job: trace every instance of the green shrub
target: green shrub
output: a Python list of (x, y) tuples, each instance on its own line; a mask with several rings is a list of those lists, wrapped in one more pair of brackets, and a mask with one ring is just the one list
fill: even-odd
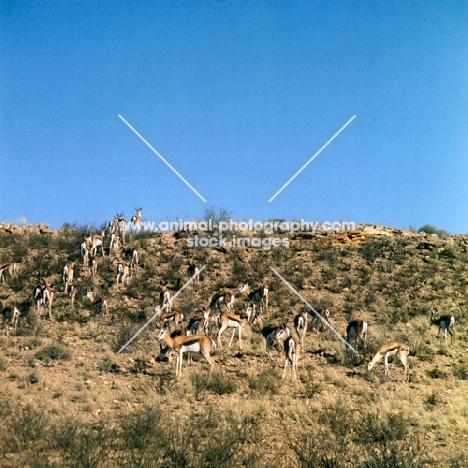
[(53, 360), (63, 359), (64, 360), (70, 359), (72, 353), (70, 349), (65, 345), (61, 343), (51, 343), (40, 350), (35, 354), (36, 358), (45, 361), (52, 359)]

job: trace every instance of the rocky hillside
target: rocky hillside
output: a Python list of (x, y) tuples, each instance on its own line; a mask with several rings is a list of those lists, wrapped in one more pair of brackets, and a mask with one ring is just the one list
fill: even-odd
[[(21, 310), (17, 336), (3, 337), (0, 346), (0, 384), (6, 397), (0, 405), (4, 425), (0, 431), (0, 466), (283, 466), (287, 463), (303, 466), (370, 467), (467, 466), (468, 364), (466, 322), (468, 315), (468, 237), (418, 233), (370, 225), (360, 226), (351, 233), (286, 233), (288, 248), (228, 247), (224, 249), (188, 248), (189, 232), (127, 234), (125, 248), (137, 248), (140, 257), (128, 285), (117, 283), (117, 262), (126, 260), (123, 248), (109, 252), (109, 235), (104, 240), (105, 257), (97, 256), (97, 274), (93, 277), (82, 262), (79, 248), (88, 230), (71, 226), (55, 231), (45, 226), (18, 226), (0, 223), (0, 263), (17, 262), (17, 278), (5, 273), (0, 288), (0, 298)], [(186, 281), (189, 256), (203, 269), (199, 287), (188, 286), (172, 304), (187, 320), (209, 304), (213, 294), (225, 288), (235, 294), (235, 313), (243, 313), (247, 296), (236, 291), (246, 279), (251, 286), (268, 285), (270, 307), (264, 321), (270, 323), (290, 322), (304, 305), (268, 267), (272, 266), (315, 308), (328, 308), (332, 326), (343, 335), (350, 320), (360, 319), (370, 323), (365, 356), (353, 356), (331, 331), (308, 332), (299, 363), (299, 382), (281, 378), (284, 355), (274, 348), (272, 361), (266, 358), (264, 341), (256, 325), (244, 327), (242, 351), (236, 339), (230, 349), (227, 345), (229, 330), (223, 335), (223, 347), (214, 351), (215, 370), (209, 379), (208, 366), (201, 354), (188, 366), (184, 360), (182, 379), (174, 380), (175, 362), (158, 362), (159, 344), (155, 338), (159, 325), (157, 319), (120, 354), (116, 352), (153, 316), (162, 283), (175, 293)], [(383, 342), (398, 340), (410, 345), (410, 382), (404, 383), (400, 361), (391, 359), (389, 379), (382, 376), (382, 362), (369, 373), (367, 363)], [(452, 348), (437, 338), (437, 327), (429, 325), (430, 311), (436, 307), (441, 313), (455, 316), (456, 343)], [(53, 289), (52, 320), (36, 309), (32, 293), (45, 276)], [(75, 303), (72, 309), (62, 281), (63, 266), (75, 260)], [(108, 316), (98, 315), (86, 295), (88, 291), (108, 300)], [(214, 338), (218, 328), (212, 319), (209, 332)]]

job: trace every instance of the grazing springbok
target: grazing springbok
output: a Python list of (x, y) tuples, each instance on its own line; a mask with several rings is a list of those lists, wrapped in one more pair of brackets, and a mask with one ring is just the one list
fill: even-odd
[(99, 298), (95, 298), (93, 292), (88, 290), (87, 294), (87, 298), (89, 299), (93, 306), (94, 310), (96, 314), (99, 313), (103, 315), (104, 316), (106, 316), (108, 311), (108, 305), (107, 300), (101, 297)]
[(291, 330), (287, 326), (287, 322), (280, 325), (274, 324), (264, 325), (263, 320), (261, 314), (257, 314), (254, 318), (251, 323), (253, 325), (258, 325), (260, 332), (264, 338), (266, 342), (266, 349), (267, 355), (270, 360), (272, 359), (271, 354), (271, 348), (274, 343), (277, 342), (276, 337), (277, 333), (282, 329), (284, 329), (287, 335), (291, 335)]
[(103, 244), (103, 240), (105, 235), (105, 231), (103, 230), (100, 235), (96, 234), (89, 236), (86, 240), (89, 249), (92, 256), (97, 256), (97, 249), (100, 248), (102, 256), (105, 256), (105, 253)]
[(330, 311), (326, 308), (321, 308), (316, 310), (320, 316), (318, 316), (314, 313), (311, 314), (312, 318), (312, 321), (311, 326), (313, 331), (317, 334), (319, 334), (325, 330), (325, 325), (322, 319), (320, 318), (321, 316), (325, 321), (329, 322), (329, 317)]
[[(160, 353), (156, 359), (158, 362), (163, 361), (166, 355), (167, 353), (168, 355), (168, 360), (170, 363), (173, 349), (168, 346), (163, 347), (162, 343), (160, 343)], [(179, 328), (170, 333), (170, 338), (175, 338), (181, 336), (190, 336), (191, 334), (187, 328)], [(191, 357), (191, 353), (188, 353), (188, 360), (190, 363)]]
[(172, 296), (171, 292), (167, 289), (166, 285), (162, 284), (161, 283), (161, 287), (159, 301), (159, 306), (161, 310), (166, 310), (164, 311), (170, 312), (172, 305)]
[(4, 276), (3, 276), (5, 272), (8, 272), (11, 278), (13, 278), (17, 277), (17, 264), (12, 262), (10, 262), (6, 263), (0, 264), (0, 278), (1, 282), (4, 282)]
[(238, 333), (239, 341), (239, 348), (242, 349), (241, 334), (241, 330), (248, 322), (248, 317), (244, 318), (234, 314), (225, 313), (221, 313), (218, 317), (218, 322), (219, 328), (217, 336), (217, 343), (219, 348), (223, 347), (221, 346), (221, 336), (224, 331), (228, 328), (233, 328), (233, 332), (228, 346), (231, 346), (233, 340), (237, 329)]
[(404, 374), (404, 381), (409, 380), (409, 365), (407, 359), (410, 351), (409, 346), (403, 343), (399, 342), (387, 342), (389, 343), (382, 344), (379, 349), (376, 353), (371, 361), (368, 365), (369, 372), (373, 367), (380, 359), (384, 358), (384, 375), (387, 376), (389, 375), (389, 370), (388, 357), (391, 356), (397, 355), (405, 369)]
[(127, 263), (119, 262), (117, 266), (117, 284), (119, 284), (119, 282), (123, 284), (126, 282), (127, 287), (128, 286), (131, 275), (131, 269), (129, 264)]
[(248, 296), (250, 302), (259, 304), (260, 313), (267, 312), (268, 308), (268, 296), (269, 290), (263, 283), (259, 288), (255, 290), (251, 290), (246, 280), (244, 283), (238, 290), (240, 293), (247, 292)]
[(187, 328), (192, 335), (199, 335), (203, 334), (208, 335), (208, 329), (210, 309), (208, 308), (203, 311), (203, 315), (199, 315), (191, 318), (188, 323)]
[(10, 325), (14, 327), (14, 334), (16, 337), (17, 327), (18, 321), (21, 314), (17, 308), (13, 306), (4, 304), (4, 301), (2, 301), (2, 313), (4, 325), (3, 330), (3, 336), (9, 336), (9, 327)]
[(163, 312), (164, 308), (157, 306), (155, 310), (156, 317), (162, 322), (161, 327), (165, 328), (169, 326), (170, 329), (170, 323), (174, 323), (176, 328), (180, 328), (182, 323), (184, 319), (184, 315), (178, 311), (167, 311)]
[(455, 339), (455, 332), (454, 328), (455, 322), (455, 318), (451, 315), (445, 315), (439, 318), (439, 312), (436, 307), (431, 313), (430, 322), (430, 326), (434, 325), (438, 326), (438, 333), (437, 338), (440, 339), (440, 333), (442, 329), (444, 331), (445, 343), (447, 347), (447, 330), (451, 336), (450, 346), (453, 346)]
[[(368, 326), (367, 322), (360, 320), (352, 320), (348, 325), (346, 331), (346, 337), (347, 341), (351, 346), (351, 340), (354, 339), (356, 343), (356, 350), (358, 350), (358, 345), (360, 341), (362, 345), (362, 350), (364, 353), (366, 341)], [(349, 353), (349, 349), (347, 346), (346, 349)]]
[(74, 261), (72, 262), (68, 262), (63, 268), (62, 274), (63, 280), (65, 287), (64, 291), (67, 293), (69, 287), (73, 280), (74, 274)]
[(176, 378), (180, 378), (182, 371), (182, 361), (184, 352), (201, 352), (204, 356), (210, 365), (210, 369), (209, 376), (213, 372), (214, 362), (209, 353), (216, 347), (216, 344), (212, 338), (204, 335), (202, 336), (180, 336), (172, 339), (167, 329), (162, 328), (159, 333), (157, 339), (160, 341), (164, 341), (167, 345), (178, 353), (176, 364)]
[(296, 332), (300, 339), (301, 347), (304, 348), (304, 342), (307, 330), (308, 322), (308, 315), (306, 311), (302, 311), (304, 312), (301, 312), (295, 316), (293, 322)]
[(275, 337), (278, 341), (284, 338), (284, 342), (283, 344), (285, 356), (285, 364), (283, 372), (282, 379), (285, 379), (288, 364), (291, 364), (292, 370), (292, 375), (294, 380), (297, 380), (297, 365), (299, 358), (301, 346), (298, 340), (293, 336), (288, 336), (285, 328), (283, 325), (277, 332)]
[(212, 309), (214, 308), (219, 309), (220, 305), (225, 304), (227, 308), (234, 312), (234, 296), (231, 292), (227, 291), (220, 291), (214, 295), (210, 303), (209, 308)]

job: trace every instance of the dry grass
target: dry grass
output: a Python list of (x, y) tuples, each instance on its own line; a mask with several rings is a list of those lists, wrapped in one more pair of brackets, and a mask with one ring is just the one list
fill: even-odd
[[(61, 267), (70, 256), (77, 255), (81, 231), (69, 229), (49, 234), (0, 234), (0, 260), (22, 260), (18, 281), (0, 285), (0, 293), (18, 305), (22, 313), (17, 336), (0, 340), (0, 386), (6, 398), (0, 404), (0, 466), (188, 466), (265, 466), (406, 467), (434, 466), (452, 468), (466, 466), (464, 449), (468, 441), (468, 364), (466, 322), (468, 311), (468, 242), (467, 238), (388, 231), (390, 236), (358, 236), (352, 241), (326, 236), (291, 240), (291, 248), (267, 252), (241, 248), (224, 253), (207, 250), (195, 251), (195, 262), (207, 266), (199, 288), (186, 291), (173, 304), (188, 320), (220, 287), (234, 290), (249, 276), (256, 282), (266, 281), (270, 289), (269, 322), (291, 320), (302, 306), (267, 269), (273, 264), (316, 307), (329, 307), (331, 324), (342, 334), (349, 320), (360, 318), (370, 322), (365, 358), (351, 357), (331, 332), (309, 333), (299, 363), (300, 382), (281, 381), (284, 356), (274, 347), (271, 361), (266, 357), (264, 340), (255, 329), (245, 326), (241, 351), (236, 338), (229, 349), (227, 331), (223, 348), (214, 351), (215, 370), (209, 379), (207, 361), (199, 354), (189, 366), (184, 359), (182, 379), (174, 381), (175, 359), (170, 363), (155, 361), (160, 349), (155, 337), (157, 326), (153, 324), (119, 356), (115, 353), (152, 314), (161, 279), (174, 291), (186, 280), (185, 239), (156, 235), (133, 239), (140, 245), (140, 264), (127, 289), (116, 285), (115, 256), (100, 263), (98, 278), (89, 278), (77, 260), (75, 284), (78, 292), (74, 310), (70, 310), (61, 282)], [(366, 363), (382, 342), (399, 339), (410, 344), (410, 383), (402, 383), (403, 369), (397, 358), (390, 361), (390, 377), (384, 379), (382, 362), (368, 373)], [(38, 315), (30, 298), (38, 276), (26, 272), (42, 272), (51, 278), (55, 293), (52, 322)], [(456, 317), (457, 340), (453, 349), (436, 340), (437, 329), (429, 326), (429, 311), (433, 306)], [(89, 286), (109, 299), (109, 317), (96, 316), (85, 296)], [(241, 312), (243, 298), (236, 299), (236, 311)], [(210, 333), (215, 336), (216, 328), (212, 323)]]

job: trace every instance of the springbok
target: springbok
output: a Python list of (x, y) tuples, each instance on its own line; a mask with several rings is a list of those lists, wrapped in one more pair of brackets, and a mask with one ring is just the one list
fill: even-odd
[(95, 298), (93, 292), (88, 290), (87, 294), (87, 298), (89, 299), (93, 306), (95, 313), (99, 313), (105, 316), (107, 315), (108, 307), (107, 300), (101, 297), (99, 298)]
[(135, 248), (129, 248), (125, 250), (124, 254), (127, 261), (132, 269), (136, 264), (137, 266), (139, 261), (138, 258), (138, 250)]
[(283, 372), (282, 379), (285, 379), (288, 364), (291, 364), (292, 370), (292, 375), (294, 380), (297, 380), (297, 365), (299, 358), (301, 346), (297, 339), (293, 336), (287, 336), (287, 332), (284, 326), (277, 331), (276, 336), (275, 335), (276, 340), (281, 340), (286, 336), (283, 344), (285, 356), (285, 364)]
[(124, 213), (122, 212), (116, 214), (116, 222), (118, 231), (121, 235), (121, 241), (122, 245), (125, 245), (125, 235), (127, 227), (127, 222), (125, 218), (124, 217)]
[(308, 322), (308, 315), (306, 311), (302, 312), (301, 312), (295, 316), (293, 321), (294, 327), (298, 336), (299, 336), (301, 344), (301, 347), (304, 348), (304, 342), (307, 330)]
[(129, 264), (127, 263), (119, 262), (117, 266), (117, 285), (120, 282), (127, 285), (128, 286), (131, 274), (131, 269)]
[(54, 292), (53, 292), (51, 287), (48, 282), (47, 278), (43, 278), (42, 295), (42, 306), (48, 309), (49, 313), (49, 319), (52, 320), (51, 309), (54, 296)]
[(389, 343), (382, 344), (379, 349), (376, 353), (371, 361), (368, 365), (369, 372), (373, 367), (380, 359), (384, 358), (384, 375), (387, 376), (389, 375), (389, 370), (388, 357), (391, 356), (397, 355), (405, 369), (404, 374), (404, 381), (409, 380), (409, 365), (407, 359), (410, 351), (409, 346), (403, 343), (399, 342), (387, 342)]
[(264, 325), (263, 320), (261, 314), (257, 314), (254, 318), (251, 323), (253, 325), (258, 325), (260, 332), (264, 338), (266, 342), (266, 349), (267, 355), (270, 360), (272, 359), (271, 354), (271, 348), (274, 343), (277, 342), (276, 337), (277, 333), (283, 328), (288, 336), (292, 333), (291, 332), (286, 323), (279, 325), (276, 324)]
[(210, 303), (209, 308), (212, 309), (214, 308), (219, 309), (219, 308), (221, 304), (225, 304), (227, 308), (234, 312), (234, 296), (231, 292), (227, 291), (220, 291), (214, 295)]
[(329, 321), (329, 317), (330, 311), (326, 308), (321, 308), (316, 311), (320, 316), (318, 316), (314, 313), (310, 314), (312, 315), (312, 330), (317, 334), (321, 333), (325, 328), (325, 326), (324, 321), (320, 318), (321, 317), (326, 321), (328, 322)]
[(9, 274), (11, 278), (13, 278), (17, 277), (17, 264), (13, 262), (10, 262), (6, 263), (0, 264), (0, 278), (1, 282), (4, 282), (4, 278), (3, 274), (7, 271)]
[(103, 240), (105, 235), (105, 231), (103, 230), (100, 235), (96, 234), (89, 236), (86, 240), (88, 244), (88, 247), (92, 256), (96, 256), (97, 254), (97, 249), (100, 248), (102, 256), (105, 256), (105, 253), (103, 245)]
[(170, 312), (172, 305), (172, 296), (171, 292), (167, 289), (166, 285), (162, 284), (161, 283), (161, 287), (159, 301), (159, 306), (161, 310), (166, 310), (166, 312)]
[(155, 310), (156, 317), (162, 322), (162, 327), (165, 328), (169, 326), (170, 329), (170, 323), (174, 323), (176, 328), (180, 328), (182, 323), (184, 319), (184, 315), (178, 311), (171, 311), (161, 312), (165, 309), (157, 306)]
[(197, 265), (193, 262), (193, 256), (191, 256), (189, 260), (189, 263), (187, 271), (189, 279), (194, 277), (193, 282), (194, 286), (198, 286), (199, 284), (199, 276), (200, 270)]
[[(168, 361), (170, 362), (173, 349), (168, 346), (163, 347), (162, 343), (160, 343), (160, 353), (156, 359), (157, 362), (163, 361), (166, 355), (167, 353), (168, 355)], [(179, 336), (190, 336), (191, 334), (187, 328), (179, 328), (170, 333), (170, 338), (175, 338)], [(190, 363), (191, 354), (192, 353), (188, 353), (188, 360)]]
[(88, 263), (89, 251), (87, 239), (86, 237), (84, 241), (81, 245), (80, 248), (80, 252), (82, 257), (83, 263), (86, 267), (87, 268)]
[(144, 207), (138, 207), (140, 208), (135, 208), (136, 214), (131, 218), (131, 222), (134, 226), (138, 224), (140, 222), (141, 216), (141, 212), (143, 208)]
[(17, 308), (13, 306), (9, 305), (2, 305), (2, 313), (4, 324), (3, 332), (3, 336), (9, 336), (9, 325), (11, 324), (14, 328), (14, 334), (16, 337), (17, 327), (18, 321), (21, 314)]
[[(358, 346), (359, 340), (362, 344), (362, 349), (364, 353), (365, 348), (368, 326), (367, 322), (360, 320), (352, 320), (348, 325), (346, 330), (348, 343), (351, 345), (351, 340), (354, 338), (356, 342), (356, 350), (358, 350)], [(350, 348), (346, 347), (348, 353)]]
[(241, 330), (248, 322), (248, 318), (242, 318), (237, 315), (225, 313), (221, 313), (218, 317), (219, 330), (217, 336), (217, 343), (219, 348), (222, 348), (221, 341), (221, 336), (224, 331), (228, 328), (233, 328), (233, 332), (228, 346), (231, 346), (233, 340), (237, 329), (238, 333), (239, 341), (239, 348), (242, 349), (241, 334)]
[(268, 308), (268, 296), (269, 290), (263, 283), (259, 288), (255, 290), (251, 290), (246, 280), (244, 283), (238, 290), (240, 293), (247, 292), (248, 296), (250, 302), (259, 304), (260, 313), (267, 312)]
[(74, 261), (70, 262), (68, 262), (63, 268), (62, 274), (63, 280), (65, 287), (64, 291), (67, 293), (69, 287), (73, 280), (74, 274)]
[(210, 369), (209, 376), (213, 372), (214, 362), (209, 353), (216, 347), (216, 344), (211, 337), (205, 336), (180, 336), (172, 339), (167, 329), (162, 328), (159, 333), (157, 339), (160, 341), (164, 341), (167, 345), (178, 353), (176, 364), (176, 378), (180, 378), (182, 371), (182, 361), (184, 352), (201, 352), (204, 356), (210, 365)]
[(440, 339), (440, 333), (442, 329), (444, 331), (445, 343), (447, 347), (447, 330), (451, 336), (450, 346), (453, 346), (455, 339), (455, 332), (454, 328), (455, 322), (455, 318), (451, 315), (445, 315), (441, 317), (438, 316), (439, 312), (436, 307), (431, 313), (430, 321), (430, 325), (434, 325), (438, 326), (438, 331), (437, 338)]
[(203, 311), (203, 315), (199, 315), (191, 318), (188, 323), (187, 328), (192, 335), (199, 335), (203, 334), (208, 335), (208, 329), (210, 309), (208, 308)]
[(74, 286), (70, 281), (68, 290), (69, 304), (70, 308), (72, 309), (74, 308), (74, 304), (76, 292), (75, 286)]

